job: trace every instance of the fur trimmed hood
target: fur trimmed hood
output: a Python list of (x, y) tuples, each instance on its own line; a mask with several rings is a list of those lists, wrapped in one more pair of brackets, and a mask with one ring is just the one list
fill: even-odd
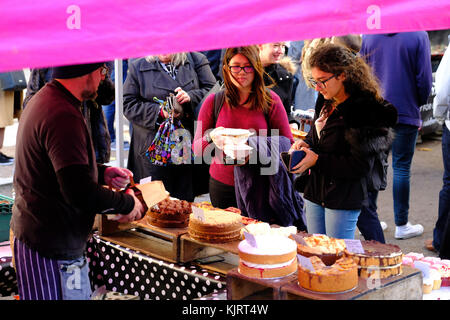
[(298, 67), (292, 58), (288, 56), (284, 56), (280, 59), (279, 64), (290, 73), (293, 75), (297, 72)]

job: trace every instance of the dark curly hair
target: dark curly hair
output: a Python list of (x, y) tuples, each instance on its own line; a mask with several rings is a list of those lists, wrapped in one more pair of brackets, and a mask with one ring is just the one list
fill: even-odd
[(343, 83), (346, 93), (350, 95), (360, 95), (360, 94), (373, 96), (376, 100), (381, 101), (383, 100), (379, 81), (372, 71), (371, 67), (359, 56), (343, 46), (328, 43), (317, 46), (311, 54), (308, 61), (310, 69), (317, 68), (324, 72), (332, 73), (333, 75), (338, 76), (345, 73), (345, 79)]

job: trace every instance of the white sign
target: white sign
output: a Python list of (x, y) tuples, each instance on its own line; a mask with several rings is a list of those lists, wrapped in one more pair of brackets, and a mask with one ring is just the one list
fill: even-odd
[(199, 220), (203, 222), (205, 221), (205, 215), (203, 209), (199, 208), (195, 206), (190, 206), (192, 207), (192, 211), (195, 219)]
[(303, 256), (299, 254), (297, 254), (298, 261), (302, 267), (303, 267), (309, 270), (314, 272), (315, 271), (314, 267), (311, 262), (311, 260), (307, 257)]
[(414, 263), (414, 267), (422, 271), (423, 278), (428, 278), (430, 275), (430, 265), (427, 263), (426, 263), (419, 261), (415, 261)]
[(257, 247), (257, 243), (256, 239), (254, 235), (245, 231), (244, 232), (244, 236), (247, 242), (253, 247)]
[(151, 176), (144, 178), (140, 179), (140, 183), (138, 184), (142, 184), (140, 185), (151, 182), (152, 181), (152, 177)]
[(344, 241), (346, 245), (347, 250), (351, 253), (354, 253), (359, 254), (357, 253), (364, 254), (365, 252), (365, 251), (360, 240), (356, 239), (344, 239)]

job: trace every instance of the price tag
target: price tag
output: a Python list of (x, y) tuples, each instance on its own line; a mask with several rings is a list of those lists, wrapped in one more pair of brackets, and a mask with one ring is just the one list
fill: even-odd
[(347, 250), (351, 253), (357, 253), (355, 254), (361, 253), (361, 254), (365, 253), (365, 251), (360, 240), (354, 239), (344, 239), (344, 241), (346, 245)]
[(299, 254), (297, 254), (298, 261), (302, 267), (303, 267), (313, 272), (315, 271), (314, 267), (311, 262), (311, 260), (307, 257), (303, 256)]
[(430, 275), (430, 265), (421, 261), (415, 261), (414, 263), (414, 267), (422, 271), (423, 278), (428, 278)]
[(203, 209), (199, 208), (195, 206), (190, 206), (192, 207), (192, 211), (194, 215), (194, 219), (195, 218), (203, 222), (205, 222), (206, 219), (205, 216)]
[(151, 176), (144, 178), (140, 179), (140, 183), (141, 185), (152, 181), (152, 177)]
[(291, 234), (291, 235), (296, 242), (302, 245), (308, 246), (308, 245), (304, 239), (300, 234)]
[(247, 242), (253, 247), (257, 247), (257, 243), (256, 239), (254, 235), (245, 231), (244, 232), (243, 231), (244, 235), (244, 236)]

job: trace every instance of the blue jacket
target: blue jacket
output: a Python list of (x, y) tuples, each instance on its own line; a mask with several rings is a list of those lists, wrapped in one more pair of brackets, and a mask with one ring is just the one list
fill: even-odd
[(424, 31), (415, 32), (386, 34), (363, 35), (362, 40), (362, 47), (360, 53), (372, 67), (375, 73), (379, 79), (384, 93), (384, 98), (395, 106), (398, 111), (398, 123), (412, 125), (420, 127), (422, 123), (420, 113), (420, 106), (426, 103), (431, 91), (432, 83), (431, 52), (428, 34)]

